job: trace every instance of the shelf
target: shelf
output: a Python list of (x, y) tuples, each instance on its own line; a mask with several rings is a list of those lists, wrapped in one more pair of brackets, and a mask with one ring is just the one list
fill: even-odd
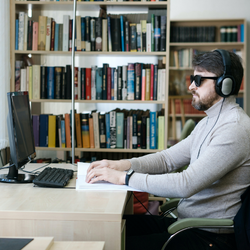
[[(115, 100), (117, 101), (111, 100), (75, 100), (75, 103), (127, 103), (132, 104), (130, 103), (143, 104), (147, 103), (152, 104), (165, 104), (165, 101), (149, 101), (135, 100), (131, 101), (127, 100)], [(69, 99), (66, 100), (62, 99), (42, 99), (34, 100), (36, 99), (31, 99), (30, 102), (33, 103), (46, 103), (50, 102), (63, 103), (71, 103), (71, 100)]]
[[(75, 51), (75, 55), (90, 55), (95, 56), (106, 55), (113, 56), (111, 55), (118, 56), (116, 55), (129, 56), (166, 56), (166, 51), (158, 52), (125, 52), (127, 51), (111, 52), (93, 51)], [(15, 50), (15, 54), (25, 54), (44, 55), (54, 55), (58, 54), (61, 56), (71, 56), (72, 52), (70, 51), (31, 51), (33, 50), (27, 51), (28, 50), (23, 51)]]
[[(154, 149), (156, 150), (150, 149), (127, 149), (119, 148), (121, 149), (115, 148), (116, 149), (104, 148), (75, 148), (75, 151), (78, 152), (110, 152), (115, 153), (113, 152), (130, 153), (154, 153), (159, 152), (162, 150)], [(51, 151), (70, 151), (73, 149), (69, 148), (61, 148), (55, 147), (57, 148), (47, 147), (36, 147), (36, 150)]]

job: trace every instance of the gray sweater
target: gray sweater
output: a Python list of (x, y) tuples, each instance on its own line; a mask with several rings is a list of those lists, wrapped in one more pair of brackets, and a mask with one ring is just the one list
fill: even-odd
[[(178, 215), (180, 219), (185, 218), (197, 217), (208, 218), (222, 218), (233, 219), (241, 205), (240, 196), (250, 183), (250, 119), (235, 101), (235, 97), (228, 97), (222, 104), (222, 100), (217, 103), (206, 111), (207, 117), (203, 118), (197, 125), (190, 136), (170, 148), (154, 154), (147, 155), (142, 157), (130, 159), (132, 169), (136, 172), (131, 177), (129, 181), (129, 186), (136, 188), (155, 195), (166, 197), (175, 197), (184, 198), (178, 207)], [(186, 165), (189, 165), (187, 169), (180, 173), (171, 173)], [(216, 125), (215, 123), (222, 105), (222, 109)], [(220, 232), (228, 232), (224, 230)]]

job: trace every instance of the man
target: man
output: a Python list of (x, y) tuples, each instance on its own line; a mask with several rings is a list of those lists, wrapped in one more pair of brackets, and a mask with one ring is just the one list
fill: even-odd
[[(222, 50), (217, 50), (196, 55), (193, 60), (194, 74), (191, 78), (191, 84), (189, 88), (193, 96), (192, 104), (196, 109), (204, 111), (208, 115), (198, 123), (189, 137), (170, 148), (154, 154), (128, 160), (112, 161), (105, 160), (93, 163), (89, 166), (86, 182), (93, 183), (99, 180), (103, 180), (122, 185), (126, 183), (130, 186), (158, 196), (169, 197), (178, 197), (182, 199), (178, 206), (178, 219), (188, 218), (192, 217), (233, 219), (241, 205), (240, 196), (250, 184), (250, 119), (236, 102), (235, 97), (238, 93), (243, 75), (243, 69), (240, 58), (236, 54)], [(126, 216), (127, 236), (127, 249), (160, 249), (169, 236), (166, 229), (173, 221), (167, 218), (148, 216)], [(168, 249), (188, 250), (203, 249), (222, 249), (228, 250), (236, 248), (233, 230), (209, 230), (193, 229), (184, 232), (171, 241)], [(180, 173), (171, 173), (188, 164), (188, 168)], [(133, 174), (126, 174), (126, 170)]]

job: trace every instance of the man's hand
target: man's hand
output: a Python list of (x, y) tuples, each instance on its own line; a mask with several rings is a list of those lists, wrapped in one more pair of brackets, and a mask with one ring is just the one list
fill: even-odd
[(96, 161), (91, 163), (87, 171), (87, 175), (92, 169), (103, 168), (108, 168), (120, 171), (125, 171), (131, 168), (131, 163), (127, 160), (111, 161), (113, 160), (102, 160), (100, 161)]
[(119, 171), (106, 167), (102, 166), (104, 167), (98, 167), (90, 169), (87, 173), (86, 180), (87, 183), (94, 183), (98, 181), (107, 181), (114, 184), (123, 185), (125, 184), (125, 180), (126, 172)]

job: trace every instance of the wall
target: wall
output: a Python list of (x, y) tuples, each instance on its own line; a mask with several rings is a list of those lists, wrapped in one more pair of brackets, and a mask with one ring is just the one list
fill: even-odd
[[(249, 13), (250, 5), (250, 0), (239, 0), (235, 1), (231, 0), (193, 0), (189, 1), (183, 0), (172, 0), (170, 7), (170, 20), (194, 19), (216, 19), (245, 18), (247, 21), (247, 41), (250, 41), (250, 11)], [(247, 60), (248, 58), (247, 65), (247, 72), (250, 72), (250, 47), (247, 50)], [(250, 83), (249, 85), (250, 74), (248, 74), (248, 82), (247, 84), (248, 88), (247, 92), (247, 96), (250, 96)], [(248, 115), (250, 115), (250, 100), (247, 100), (247, 105)]]

